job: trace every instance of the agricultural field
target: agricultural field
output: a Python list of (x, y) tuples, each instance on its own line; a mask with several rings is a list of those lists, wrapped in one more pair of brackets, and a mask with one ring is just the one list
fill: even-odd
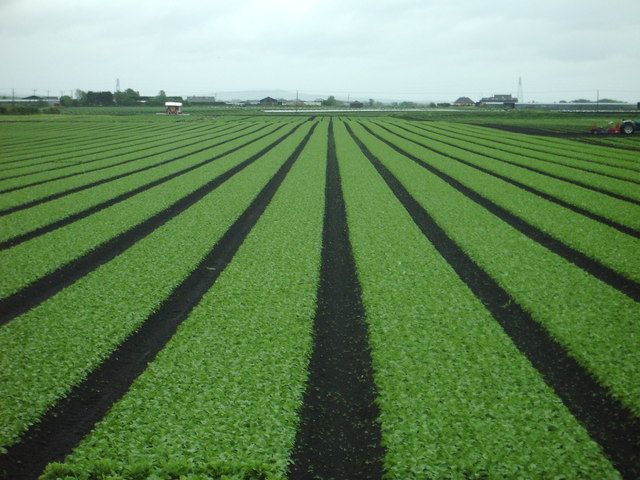
[(419, 479), (640, 479), (640, 136), (598, 146), (570, 136), (532, 135), (453, 118), (407, 118), (402, 116), (244, 115), (169, 117), (150, 115), (75, 115), (2, 120), (0, 129), (0, 479)]

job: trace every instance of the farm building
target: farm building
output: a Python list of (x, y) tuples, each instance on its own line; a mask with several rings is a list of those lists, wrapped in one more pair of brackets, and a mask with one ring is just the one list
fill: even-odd
[(515, 103), (519, 100), (510, 94), (495, 94), (490, 97), (485, 97), (480, 100), (480, 103), (489, 104), (494, 104), (501, 103), (499, 104), (508, 103)]
[(273, 106), (280, 105), (283, 103), (282, 102), (269, 96), (259, 100), (259, 104), (265, 106)]
[(475, 105), (475, 102), (468, 97), (460, 97), (455, 101), (453, 103), (454, 106), (471, 106)]
[(166, 114), (171, 115), (177, 115), (182, 114), (181, 108), (183, 104), (180, 102), (167, 101), (165, 104), (166, 110)]

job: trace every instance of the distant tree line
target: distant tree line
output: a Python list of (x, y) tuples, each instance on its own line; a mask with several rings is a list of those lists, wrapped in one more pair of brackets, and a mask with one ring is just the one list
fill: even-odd
[(125, 90), (113, 93), (109, 91), (90, 91), (76, 90), (75, 95), (75, 99), (67, 95), (60, 97), (60, 104), (65, 107), (78, 106), (89, 106), (93, 107), (100, 106), (140, 106), (144, 105), (155, 106), (163, 106), (166, 101), (183, 101), (182, 97), (168, 97), (162, 89), (156, 96), (141, 96), (138, 91), (129, 88)]

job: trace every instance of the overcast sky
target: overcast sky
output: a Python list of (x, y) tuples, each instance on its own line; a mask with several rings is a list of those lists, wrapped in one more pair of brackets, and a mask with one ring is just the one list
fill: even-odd
[(297, 0), (247, 0), (225, 1), (197, 0), (0, 0), (0, 94), (15, 88), (21, 94), (69, 91), (76, 88), (87, 90), (114, 90), (117, 77), (123, 89), (130, 87), (150, 96), (162, 88), (170, 95), (212, 94), (233, 91), (276, 89), (351, 98), (404, 98), (412, 100), (452, 100), (464, 94), (474, 99), (495, 93), (517, 93), (518, 76), (523, 77), (524, 101), (554, 101), (583, 97), (595, 99), (597, 88), (604, 97), (640, 102), (640, 0), (631, 0)]

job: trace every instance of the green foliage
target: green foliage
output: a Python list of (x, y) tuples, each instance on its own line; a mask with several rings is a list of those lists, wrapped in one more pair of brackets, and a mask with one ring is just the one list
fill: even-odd
[[(637, 303), (526, 237), (480, 206), (468, 199), (437, 177), (356, 127), (355, 129), (422, 205), (430, 212), (445, 231), (526, 310), (540, 323), (582, 364), (623, 403), (636, 413), (640, 413), (640, 372), (636, 367), (640, 362), (640, 326), (636, 320), (640, 315), (640, 308)], [(608, 250), (618, 252), (621, 258), (620, 265), (637, 265), (637, 259), (629, 253), (634, 250), (633, 242), (627, 243), (629, 250), (619, 250), (618, 242), (628, 241), (624, 235), (548, 203), (535, 200), (530, 194), (519, 193), (491, 178), (486, 178), (464, 166), (459, 167), (449, 159), (439, 159), (434, 154), (394, 137), (393, 142), (454, 177), (467, 186), (496, 201), (532, 223), (538, 223), (558, 232), (563, 225), (567, 226), (561, 237), (571, 244), (585, 238), (591, 241), (582, 243), (593, 246), (588, 254), (605, 256)]]
[[(250, 202), (258, 190), (272, 175), (283, 158), (291, 152), (309, 127), (304, 126), (260, 160), (226, 182), (199, 202), (108, 263), (102, 266), (38, 307), (15, 319), (0, 330), (0, 388), (5, 394), (0, 412), (0, 445), (7, 445), (73, 385), (80, 380), (140, 324), (187, 275)], [(56, 264), (78, 255), (76, 248), (87, 249), (141, 221), (254, 153), (241, 150), (200, 171), (195, 171), (158, 191), (151, 190), (108, 211), (104, 211), (57, 232), (3, 252), (2, 267), (4, 272), (12, 271), (10, 265), (26, 265), (26, 256), (19, 257), (19, 252), (31, 251), (32, 255)], [(34, 244), (47, 245), (55, 237), (56, 249), (32, 249)]]
[[(386, 448), (385, 467), (388, 479), (528, 478), (618, 478), (617, 474), (577, 421), (573, 418), (528, 362), (518, 351), (484, 307), (426, 239), (342, 127), (336, 129), (337, 153), (341, 169), (351, 239), (367, 314), (384, 444)], [(470, 207), (430, 176), (393, 156), (370, 137), (362, 135), (366, 144), (389, 167), (428, 210), (446, 230), (453, 221), (470, 230), (476, 242), (490, 242), (494, 226), (478, 210)], [(502, 263), (510, 260), (492, 243), (493, 256)]]
[[(221, 173), (264, 147), (276, 139), (279, 133), (265, 138), (215, 161), (185, 174), (155, 188), (144, 191), (125, 201), (72, 224), (65, 229), (57, 230), (0, 253), (0, 260), (8, 271), (16, 271), (13, 275), (0, 281), (0, 295), (4, 297), (18, 290), (42, 275), (85, 253), (103, 242), (158, 212), (208, 181), (213, 176)], [(60, 218), (122, 192), (207, 159), (217, 154), (223, 154), (248, 141), (250, 137), (235, 140), (222, 146), (181, 159), (175, 162), (92, 189), (69, 195), (57, 200), (23, 211), (8, 215), (0, 219), (0, 223), (6, 226), (1, 233), (8, 238), (47, 223), (55, 218)], [(46, 248), (55, 243), (56, 249)]]
[[(124, 472), (143, 459), (151, 465), (151, 471), (161, 478), (195, 475), (202, 478), (267, 479), (284, 478), (297, 426), (297, 416), (305, 384), (319, 271), (323, 208), (325, 152), (327, 138), (326, 121), (316, 132), (262, 216), (228, 267), (159, 355), (107, 417), (66, 460), (67, 465), (79, 472), (94, 471), (103, 459), (117, 463), (117, 472)], [(281, 162), (287, 157), (281, 153), (273, 156)]]

